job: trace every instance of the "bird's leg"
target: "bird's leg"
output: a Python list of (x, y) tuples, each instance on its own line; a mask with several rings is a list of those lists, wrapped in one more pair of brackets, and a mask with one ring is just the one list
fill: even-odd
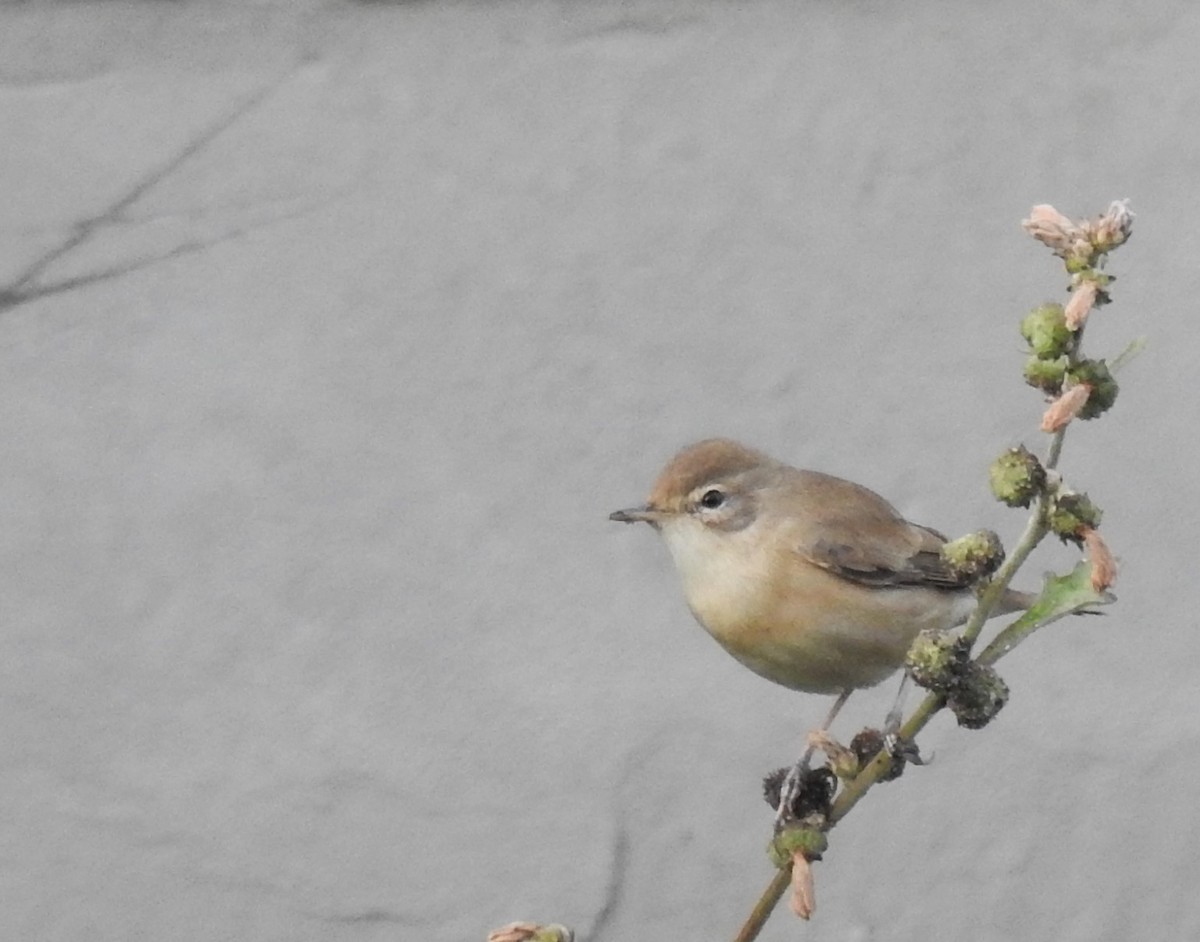
[[(780, 790), (780, 799), (776, 816), (776, 828), (781, 827), (800, 790), (804, 778), (807, 772), (816, 746), (810, 743), (797, 763), (789, 770)], [(830, 726), (850, 696), (852, 689), (846, 688), (840, 691), (834, 703), (822, 724), (815, 732), (824, 733)]]
[(893, 704), (886, 717), (883, 730), (885, 741), (889, 743), (897, 738), (903, 720), (903, 708), (910, 679), (909, 673), (905, 669), (902, 673), (902, 678)]
[(905, 670), (894, 702), (885, 719), (883, 730), (884, 747), (891, 755), (900, 757), (915, 765), (925, 765), (927, 760), (922, 759), (915, 741), (907, 743), (901, 739), (899, 734), (902, 723), (904, 702), (911, 679), (909, 673)]

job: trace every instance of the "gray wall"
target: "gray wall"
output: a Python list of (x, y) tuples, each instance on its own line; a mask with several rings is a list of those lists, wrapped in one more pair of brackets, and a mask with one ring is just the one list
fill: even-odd
[[(1114, 941), (1200, 934), (1195, 796), (1200, 725), (1196, 688), (1197, 205), (1200, 14), (1194, 4), (773, 2), (631, 3), (11, 4), (0, 9), (0, 280), (14, 293), (0, 319), (0, 561), (3, 567), (0, 934), (13, 939), (466, 940), (512, 918), (560, 919), (607, 940), (729, 938), (769, 877), (760, 774), (791, 759), (827, 702), (774, 687), (739, 668), (689, 620), (661, 545), (605, 515), (642, 498), (658, 465), (683, 441), (718, 432), (875, 487), (910, 517), (953, 533), (988, 525), (1014, 540), (1023, 518), (989, 499), (985, 466), (1003, 446), (1037, 440), (1038, 397), (1020, 383), (1019, 316), (1066, 285), (1053, 259), (1018, 228), (1035, 201), (1082, 216), (1128, 196), (1138, 216), (1134, 241), (1113, 258), (1116, 301), (1089, 326), (1089, 349), (1111, 355), (1137, 334), (1151, 339), (1110, 416), (1070, 434), (1063, 468), (1107, 510), (1104, 529), (1124, 568), (1110, 616), (1058, 624), (1002, 665), (1014, 696), (997, 723), (977, 735), (937, 720), (922, 742), (938, 761), (873, 794), (836, 833), (817, 874), (818, 916), (802, 928), (782, 909), (765, 938)], [(893, 695), (891, 683), (850, 700), (840, 731), (879, 720)], [(1038, 557), (1024, 581), (1073, 558), (1057, 546)]]

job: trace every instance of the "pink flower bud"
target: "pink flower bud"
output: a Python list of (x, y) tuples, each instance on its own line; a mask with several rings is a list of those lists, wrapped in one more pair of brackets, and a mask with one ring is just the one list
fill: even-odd
[(1106, 543), (1100, 535), (1098, 531), (1093, 528), (1085, 528), (1083, 535), (1083, 541), (1089, 558), (1091, 562), (1091, 582), (1093, 589), (1097, 592), (1103, 592), (1109, 588), (1115, 583), (1118, 569), (1116, 560)]
[(1030, 217), (1022, 222), (1023, 228), (1033, 237), (1060, 255), (1065, 257), (1081, 241), (1085, 241), (1083, 231), (1049, 204), (1040, 204), (1033, 207), (1030, 213)]
[(792, 895), (790, 904), (793, 913), (803, 920), (809, 920), (815, 911), (815, 890), (811, 864), (802, 851), (795, 851), (792, 858)]
[(1095, 305), (1099, 289), (1095, 281), (1087, 280), (1080, 283), (1074, 290), (1064, 310), (1065, 322), (1068, 329), (1075, 331), (1079, 329), (1087, 319), (1088, 315)]
[(1091, 387), (1085, 383), (1079, 383), (1066, 391), (1050, 405), (1044, 414), (1041, 425), (1041, 431), (1052, 433), (1059, 431), (1078, 415), (1086, 403), (1091, 393)]

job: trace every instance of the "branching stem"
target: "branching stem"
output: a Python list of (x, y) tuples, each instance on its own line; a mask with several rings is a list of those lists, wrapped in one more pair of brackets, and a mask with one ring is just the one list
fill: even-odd
[[(1094, 283), (1108, 252), (1124, 243), (1129, 237), (1133, 217), (1125, 201), (1114, 202), (1105, 215), (1088, 223), (1074, 224), (1049, 205), (1036, 206), (1023, 224), (1024, 229), (1066, 261), (1067, 270), (1074, 275), (1073, 289), (1078, 288), (1089, 269)], [(1003, 598), (1015, 574), (1050, 531), (1050, 517), (1056, 500), (1058, 484), (1045, 485), (1034, 501), (1026, 525), (1014, 548), (980, 593), (977, 606), (964, 626), (962, 636), (969, 649), (975, 644), (987, 620)], [(894, 761), (891, 749), (883, 748), (854, 778), (842, 785), (829, 809), (823, 830), (832, 830), (891, 769)], [(735, 938), (735, 942), (754, 942), (791, 881), (791, 865), (779, 868)], [(898, 730), (902, 741), (912, 742), (936, 714), (947, 705), (945, 694), (929, 693)], [(980, 663), (993, 664), (1010, 651), (1020, 639), (1041, 625), (1068, 613), (1070, 609), (1046, 612), (1045, 619), (1026, 626), (1018, 618), (1020, 637), (1007, 638), (1003, 631), (978, 659)], [(1084, 321), (1096, 297), (1094, 289), (1086, 307), (1077, 304), (1077, 318), (1071, 327), (1073, 334), (1066, 355), (1072, 368), (1079, 365)], [(1052, 434), (1042, 466), (1053, 472), (1059, 463), (1065, 436), (1065, 424)], [(1093, 569), (1092, 594), (1101, 602), (1105, 586), (1097, 586)], [(1136, 341), (1113, 366), (1136, 353), (1140, 346)]]

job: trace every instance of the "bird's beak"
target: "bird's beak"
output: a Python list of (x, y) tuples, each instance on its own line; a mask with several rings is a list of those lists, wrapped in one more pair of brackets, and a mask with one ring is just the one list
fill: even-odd
[(644, 522), (656, 525), (661, 521), (664, 515), (661, 511), (655, 509), (649, 505), (620, 510), (610, 513), (609, 519), (616, 522), (629, 523)]

